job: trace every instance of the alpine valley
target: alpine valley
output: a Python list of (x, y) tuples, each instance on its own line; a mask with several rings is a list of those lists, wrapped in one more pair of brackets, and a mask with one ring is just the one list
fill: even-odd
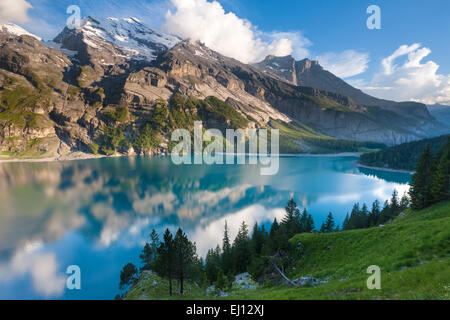
[(0, 25), (0, 158), (53, 158), (62, 159), (84, 154), (121, 155), (165, 154), (171, 150), (170, 135), (175, 128), (193, 128), (194, 120), (202, 120), (206, 128), (275, 128), (281, 131), (281, 153), (323, 153), (356, 152), (384, 147), (440, 135), (450, 132), (449, 128), (432, 117), (424, 104), (413, 102), (396, 102), (377, 99), (353, 87), (321, 67), (317, 61), (308, 60), (296, 61), (291, 56), (283, 57), (268, 56), (264, 61), (251, 65), (224, 56), (197, 42), (192, 42), (156, 32), (135, 18), (123, 19), (109, 18), (102, 21), (88, 16), (77, 30), (65, 28), (53, 41), (44, 41), (14, 24)]

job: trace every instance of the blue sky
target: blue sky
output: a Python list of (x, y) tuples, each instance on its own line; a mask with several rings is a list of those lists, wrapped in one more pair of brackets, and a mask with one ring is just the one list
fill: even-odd
[[(80, 6), (83, 16), (92, 15), (100, 18), (111, 16), (119, 17), (134, 16), (156, 29), (162, 29), (185, 37), (198, 38), (219, 52), (230, 55), (237, 51), (232, 45), (242, 48), (242, 55), (235, 57), (247, 62), (252, 62), (267, 53), (291, 53), (298, 59), (308, 57), (317, 60), (328, 69), (371, 94), (398, 100), (412, 99), (430, 103), (435, 102), (450, 103), (450, 20), (448, 16), (450, 9), (450, 0), (440, 0), (421, 1), (415, 0), (282, 0), (276, 1), (262, 0), (218, 0), (224, 11), (223, 16), (210, 6), (212, 0), (129, 0), (125, 1), (45, 0), (26, 0), (35, 7), (27, 12), (31, 20), (21, 24), (31, 32), (48, 39), (56, 35), (63, 27), (68, 15), (64, 12), (69, 5), (75, 4)], [(188, 20), (194, 15), (208, 24), (208, 18), (201, 15), (205, 12), (211, 12), (214, 17), (211, 23), (221, 20), (231, 22), (250, 21), (255, 44), (246, 51), (238, 42), (248, 38), (236, 36), (246, 32), (244, 25), (229, 33), (217, 27), (216, 39), (210, 33), (216, 31), (214, 27), (207, 31), (195, 29), (196, 19)], [(369, 5), (378, 5), (381, 10), (382, 30), (369, 30), (365, 24), (369, 15), (365, 12)], [(166, 19), (166, 13), (170, 9), (173, 14), (172, 19)], [(287, 48), (281, 38), (289, 40), (291, 50)], [(190, 3), (197, 9), (185, 9), (186, 3)], [(236, 19), (230, 19), (229, 13), (235, 13)], [(392, 65), (383, 64), (384, 59)], [(263, 41), (262, 46), (257, 40)], [(227, 42), (229, 37), (234, 39)]]

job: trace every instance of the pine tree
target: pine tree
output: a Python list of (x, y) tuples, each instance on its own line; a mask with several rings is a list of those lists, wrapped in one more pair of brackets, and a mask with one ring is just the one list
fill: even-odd
[(381, 211), (379, 218), (377, 222), (378, 225), (387, 222), (390, 218), (391, 214), (391, 210), (389, 202), (386, 200)]
[(122, 291), (126, 286), (132, 285), (137, 278), (138, 269), (131, 263), (128, 263), (128, 264), (124, 266), (121, 272), (120, 277), (120, 282), (119, 287)]
[(153, 258), (156, 256), (158, 247), (160, 246), (160, 242), (158, 233), (153, 229), (151, 234), (150, 235), (151, 240), (151, 244), (150, 244), (153, 256)]
[(218, 273), (215, 285), (216, 289), (223, 290), (225, 290), (227, 286), (226, 283), (226, 281), (223, 270), (221, 268), (218, 272)]
[(221, 256), (220, 247), (216, 247), (215, 251), (212, 249), (208, 250), (208, 252), (206, 256), (205, 265), (205, 271), (207, 275), (207, 277), (210, 282), (214, 282), (217, 278), (218, 273), (221, 268)]
[(222, 267), (223, 271), (227, 274), (233, 270), (232, 250), (231, 243), (229, 236), (229, 230), (228, 228), (227, 221), (225, 221), (224, 232), (222, 248)]
[(272, 224), (268, 239), (268, 245), (269, 249), (267, 253), (267, 255), (270, 255), (278, 250), (279, 246), (278, 241), (279, 243), (278, 235), (280, 231), (280, 228), (277, 219), (275, 218)]
[(306, 226), (305, 231), (307, 233), (311, 233), (315, 230), (315, 226), (313, 218), (311, 214), (308, 214)]
[(347, 213), (343, 223), (342, 229), (345, 231), (350, 230), (349, 227), (349, 217), (348, 213)]
[(402, 197), (400, 201), (400, 211), (402, 211), (408, 208), (410, 203), (410, 201), (408, 195), (405, 193)]
[(246, 272), (250, 261), (249, 235), (248, 227), (245, 222), (242, 222), (241, 226), (238, 232), (238, 234), (233, 244), (232, 250), (234, 263), (234, 270), (238, 273)]
[(184, 293), (184, 282), (191, 276), (191, 272), (195, 263), (197, 259), (196, 254), (196, 249), (195, 245), (191, 242), (189, 240), (181, 228), (179, 228), (174, 239), (175, 265), (175, 273), (179, 282), (180, 286), (180, 294), (183, 295)]
[(255, 223), (250, 241), (250, 247), (252, 256), (253, 255), (260, 255), (266, 239), (265, 239), (267, 235), (265, 231), (264, 226), (259, 227), (257, 222)]
[(372, 209), (369, 216), (369, 222), (370, 226), (375, 226), (377, 223), (381, 213), (380, 206), (380, 202), (377, 200), (375, 200), (372, 205)]
[(361, 209), (359, 221), (359, 228), (365, 228), (369, 227), (369, 212), (366, 204), (364, 203)]
[(398, 199), (398, 193), (396, 189), (394, 189), (390, 202), (390, 206), (392, 215), (396, 215), (398, 212), (400, 208), (400, 205)]
[(334, 218), (331, 211), (327, 217), (326, 221), (322, 224), (320, 232), (324, 233), (328, 233), (336, 231), (335, 230), (335, 225)]
[(168, 279), (169, 285), (169, 294), (171, 297), (173, 292), (172, 281), (175, 274), (175, 245), (173, 237), (169, 229), (166, 229), (163, 237), (163, 241), (158, 249), (158, 253), (155, 264), (155, 270), (159, 275)]
[(298, 208), (296, 203), (293, 198), (291, 198), (288, 203), (285, 209), (286, 213), (281, 222), (281, 225), (285, 230), (289, 238), (300, 232), (300, 212)]
[(146, 243), (143, 249), (141, 255), (140, 253), (140, 258), (143, 265), (142, 270), (150, 270), (152, 261), (153, 261), (152, 252), (151, 248), (149, 243)]
[(360, 228), (360, 218), (361, 212), (359, 203), (356, 203), (353, 207), (353, 208), (350, 215), (349, 222), (348, 227), (349, 225), (349, 230), (354, 229)]
[(410, 195), (412, 208), (418, 210), (425, 208), (431, 204), (432, 200), (430, 189), (431, 185), (431, 177), (433, 169), (433, 157), (431, 153), (430, 147), (428, 144), (420, 158), (416, 168), (416, 172), (413, 176), (410, 191)]
[(300, 217), (300, 231), (298, 232), (302, 233), (306, 232), (308, 220), (308, 214), (306, 209), (304, 209)]
[(450, 178), (450, 138), (449, 141), (440, 151), (440, 154), (436, 169), (433, 175), (431, 185), (431, 189), (432, 203), (436, 203), (444, 201), (450, 199), (450, 182), (449, 184)]
[(150, 270), (152, 267), (152, 265), (156, 259), (157, 251), (160, 245), (159, 236), (155, 230), (153, 229), (151, 234), (150, 235), (151, 243), (146, 243), (142, 252), (140, 256), (140, 258), (143, 264), (143, 270)]

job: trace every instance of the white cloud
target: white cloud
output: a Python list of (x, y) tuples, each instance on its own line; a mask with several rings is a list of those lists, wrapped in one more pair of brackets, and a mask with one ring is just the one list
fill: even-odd
[[(433, 61), (422, 62), (431, 52), (430, 48), (422, 47), (420, 44), (416, 43), (411, 45), (402, 45), (389, 56), (381, 61), (382, 70), (373, 77), (370, 85), (360, 88), (368, 93), (381, 98), (390, 99), (400, 101), (417, 101), (429, 104), (439, 103), (446, 104), (450, 103), (450, 75), (443, 75), (438, 73), (439, 65)], [(397, 64), (398, 60), (403, 57), (407, 58), (402, 64)]]
[(33, 243), (28, 243), (16, 251), (11, 261), (6, 264), (0, 265), (0, 283), (10, 281), (18, 277), (28, 274), (31, 276), (34, 288), (37, 293), (47, 297), (58, 297), (63, 294), (65, 287), (65, 274), (58, 272), (58, 265), (55, 253), (48, 253), (42, 252), (43, 245), (41, 241), (38, 241)]
[[(274, 53), (272, 55), (279, 56), (283, 56), (288, 50), (288, 46), (290, 46), (291, 55), (296, 59), (299, 60), (306, 58), (310, 56), (310, 52), (308, 48), (312, 45), (312, 42), (301, 34), (301, 32), (295, 31), (293, 32), (273, 32), (268, 34), (262, 33), (258, 34), (263, 38), (267, 38), (271, 40), (278, 40), (279, 47), (277, 48), (281, 51), (280, 54)], [(283, 43), (285, 47), (283, 51)]]
[(324, 68), (337, 76), (342, 78), (346, 78), (358, 75), (365, 72), (368, 68), (369, 58), (369, 54), (360, 52), (353, 50), (347, 50), (341, 53), (327, 53), (320, 55), (315, 58)]
[(28, 22), (28, 16), (27, 14), (28, 10), (32, 8), (31, 4), (24, 0), (0, 0), (0, 23), (13, 22)]
[(208, 250), (213, 247), (222, 242), (224, 225), (227, 221), (230, 239), (234, 239), (236, 236), (243, 221), (249, 226), (250, 231), (257, 221), (260, 225), (266, 222), (272, 222), (276, 218), (280, 221), (285, 214), (285, 210), (282, 208), (267, 208), (259, 204), (250, 206), (236, 212), (230, 213), (211, 223), (208, 221), (200, 221), (197, 228), (188, 234), (191, 240), (196, 243), (199, 255), (205, 257)]
[(295, 32), (280, 33), (276, 32), (270, 33), (264, 33), (257, 30), (249, 21), (240, 18), (231, 12), (227, 13), (218, 1), (214, 1), (210, 2), (206, 0), (170, 0), (175, 8), (167, 12), (163, 30), (181, 37), (195, 41), (202, 41), (207, 46), (216, 51), (228, 57), (232, 57), (245, 63), (256, 62), (263, 60), (266, 56), (270, 54), (278, 56), (284, 56), (292, 54), (303, 57), (307, 55), (308, 51), (305, 47), (311, 43), (299, 33)]

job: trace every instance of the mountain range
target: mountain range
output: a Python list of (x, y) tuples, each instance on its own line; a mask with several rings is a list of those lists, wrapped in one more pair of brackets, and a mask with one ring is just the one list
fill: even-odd
[(308, 60), (296, 61), (291, 56), (283, 57), (269, 56), (258, 64), (245, 64), (214, 51), (203, 44), (156, 32), (135, 18), (122, 19), (110, 18), (102, 20), (89, 17), (84, 19), (78, 29), (65, 28), (53, 41), (44, 41), (15, 25), (0, 25), (0, 151), (4, 156), (29, 158), (56, 157), (60, 158), (76, 152), (115, 154), (144, 154), (167, 153), (171, 146), (169, 139), (172, 130), (179, 127), (191, 129), (194, 120), (202, 120), (207, 128), (276, 128), (281, 130), (281, 151), (287, 153), (355, 151), (412, 141), (449, 132), (449, 128), (435, 119), (424, 104), (413, 102), (393, 102), (369, 96), (322, 68), (317, 61)]
[(432, 105), (428, 105), (428, 109), (431, 115), (439, 122), (448, 126), (450, 126), (450, 106), (446, 105), (436, 104)]

